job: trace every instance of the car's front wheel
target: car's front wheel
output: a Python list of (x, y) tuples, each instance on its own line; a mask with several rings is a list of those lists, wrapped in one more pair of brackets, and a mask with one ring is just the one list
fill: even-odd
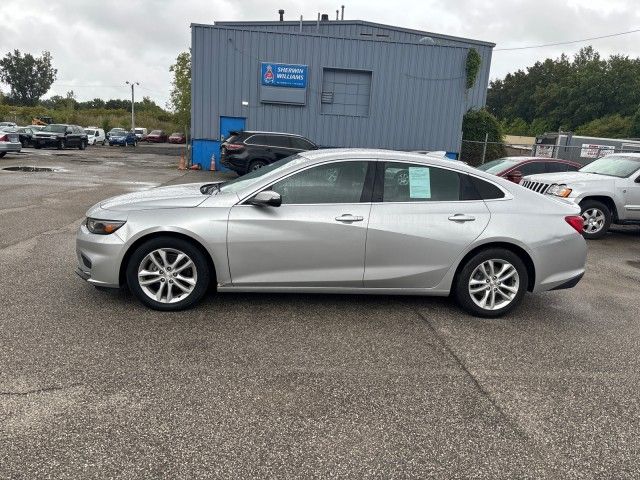
[(155, 310), (172, 311), (183, 310), (191, 307), (201, 300), (207, 292), (210, 280), (210, 273), (207, 259), (200, 249), (190, 242), (182, 239), (170, 237), (157, 237), (146, 242), (138, 247), (129, 259), (126, 271), (127, 282), (130, 289), (143, 304)]
[(599, 201), (595, 200), (586, 200), (580, 204), (581, 209), (581, 213), (584, 223), (583, 237), (586, 239), (599, 239), (605, 236), (610, 226), (612, 219), (612, 215), (610, 210), (606, 205)]
[(516, 307), (522, 300), (528, 285), (528, 277), (527, 270), (521, 258), (509, 250), (498, 248), (483, 250), (475, 255), (465, 263), (457, 276), (453, 291), (460, 306), (465, 310), (475, 316), (488, 318), (501, 316)]

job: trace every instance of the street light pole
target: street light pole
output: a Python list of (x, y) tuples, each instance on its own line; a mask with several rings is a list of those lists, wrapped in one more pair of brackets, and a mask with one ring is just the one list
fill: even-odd
[(140, 85), (139, 82), (129, 82), (127, 79), (126, 84), (127, 84), (131, 86), (131, 130), (133, 131), (135, 128), (135, 102), (134, 89), (135, 85)]

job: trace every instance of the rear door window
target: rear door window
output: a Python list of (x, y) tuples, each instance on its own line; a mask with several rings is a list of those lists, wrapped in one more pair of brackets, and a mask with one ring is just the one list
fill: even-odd
[(267, 145), (270, 145), (275, 147), (284, 148), (291, 148), (291, 146), (290, 137), (289, 137), (282, 135), (273, 135), (275, 136), (268, 137), (268, 141)]
[(523, 176), (545, 173), (546, 168), (545, 167), (545, 163), (541, 162), (529, 162), (531, 163), (526, 163), (519, 166), (514, 169), (511, 173), (516, 170), (521, 172)]
[(315, 146), (305, 139), (298, 137), (290, 137), (290, 140), (292, 148), (300, 150), (309, 150), (315, 148)]
[(441, 168), (424, 165), (395, 162), (385, 162), (384, 166), (382, 196), (382, 202), (412, 202), (435, 201), (459, 201), (461, 197), (461, 180), (457, 172)]

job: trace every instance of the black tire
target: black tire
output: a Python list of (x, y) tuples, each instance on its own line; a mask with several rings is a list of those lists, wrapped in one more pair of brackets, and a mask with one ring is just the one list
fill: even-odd
[(86, 144), (84, 141), (81, 141), (79, 146), (79, 150), (85, 150), (87, 145)]
[[(129, 289), (143, 304), (152, 309), (163, 311), (177, 311), (191, 308), (201, 300), (207, 292), (212, 274), (205, 256), (196, 245), (186, 240), (170, 237), (157, 237), (146, 242), (139, 246), (130, 257), (126, 269), (126, 278)], [(163, 303), (150, 298), (143, 290), (138, 281), (138, 268), (145, 257), (153, 251), (161, 248), (174, 249), (184, 253), (193, 261), (197, 274), (196, 284), (191, 292), (183, 299), (174, 303)]]
[[(601, 202), (596, 200), (591, 200), (587, 199), (580, 204), (581, 210), (581, 214), (585, 222), (585, 228), (582, 235), (585, 239), (594, 240), (603, 238), (607, 233), (612, 221), (612, 213), (608, 206)], [(586, 213), (596, 212), (596, 211), (601, 213), (604, 217), (604, 221), (601, 225), (600, 228), (594, 231), (588, 231), (589, 227), (589, 218)], [(593, 227), (597, 229), (597, 222)]]
[(0, 152), (0, 158), (3, 158), (6, 154), (6, 152)]
[[(499, 248), (490, 248), (479, 252), (463, 264), (456, 277), (454, 285), (454, 295), (461, 308), (472, 315), (484, 318), (493, 318), (501, 316), (507, 313), (518, 306), (521, 302), (528, 287), (528, 273), (525, 265), (521, 258), (510, 250)], [(514, 297), (503, 308), (491, 309), (483, 308), (475, 303), (469, 290), (469, 285), (473, 274), (477, 267), (490, 260), (506, 261), (514, 267), (518, 276), (518, 287)], [(505, 299), (498, 293), (495, 298), (500, 298)], [(511, 281), (515, 281), (512, 276)]]
[(41, 145), (36, 143), (35, 145), (34, 143), (34, 148), (37, 149), (41, 149)]
[(61, 139), (58, 143), (57, 148), (58, 150), (62, 150), (66, 148), (66, 143), (64, 139)]
[(102, 146), (105, 146), (106, 142), (106, 140), (103, 140), (102, 142)]
[(269, 163), (263, 160), (252, 160), (249, 165), (248, 172), (250, 172), (256, 170), (265, 166)]
[(20, 144), (21, 142), (21, 147), (24, 148), (28, 147), (27, 146), (27, 142), (25, 141), (21, 141)]

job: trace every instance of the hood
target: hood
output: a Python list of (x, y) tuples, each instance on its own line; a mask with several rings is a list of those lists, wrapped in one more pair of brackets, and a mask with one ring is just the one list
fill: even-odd
[(550, 184), (559, 184), (574, 185), (595, 182), (612, 181), (614, 177), (590, 173), (578, 172), (557, 172), (559, 173), (554, 173), (531, 175), (523, 177), (525, 180)]
[(193, 183), (179, 185), (155, 188), (148, 190), (126, 194), (110, 198), (100, 203), (102, 209), (113, 211), (122, 211), (143, 210), (163, 208), (181, 208), (196, 207), (206, 200), (210, 196), (201, 193), (200, 187), (207, 183)]

